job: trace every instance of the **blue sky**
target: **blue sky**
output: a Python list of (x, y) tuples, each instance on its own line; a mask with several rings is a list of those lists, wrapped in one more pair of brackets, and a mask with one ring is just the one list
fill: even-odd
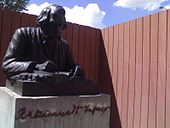
[(57, 4), (61, 5), (65, 8), (66, 12), (66, 17), (67, 21), (80, 24), (94, 27), (98, 28), (102, 28), (110, 26), (131, 20), (137, 18), (141, 17), (161, 11), (162, 10), (158, 8), (161, 6), (165, 7), (165, 9), (169, 9), (170, 7), (170, 0), (30, 0), (30, 2), (27, 8), (29, 10), (25, 13), (29, 13), (33, 14), (38, 15), (42, 9), (50, 4)]

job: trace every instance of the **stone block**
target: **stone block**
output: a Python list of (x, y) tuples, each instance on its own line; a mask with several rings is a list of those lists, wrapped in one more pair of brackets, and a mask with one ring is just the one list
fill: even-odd
[(57, 85), (52, 85), (45, 83), (41, 82), (37, 82), (27, 81), (18, 80), (11, 82), (13, 81), (6, 80), (6, 87), (18, 94), (22, 96), (59, 96), (66, 95), (64, 96), (73, 95), (77, 95), (81, 94), (82, 95), (86, 95), (99, 94), (99, 88), (97, 85), (90, 83), (92, 82), (86, 81), (80, 81), (74, 82), (68, 81), (56, 84)]
[(15, 93), (9, 89), (5, 87), (0, 87), (0, 128), (109, 128), (110, 124), (110, 96), (106, 94), (91, 95), (69, 96), (47, 96), (31, 97), (21, 96)]

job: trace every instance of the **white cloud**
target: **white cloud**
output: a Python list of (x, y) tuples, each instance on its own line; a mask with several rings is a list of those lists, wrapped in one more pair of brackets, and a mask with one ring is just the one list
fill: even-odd
[(50, 5), (48, 2), (46, 2), (38, 6), (37, 4), (33, 4), (29, 5), (26, 9), (29, 11), (23, 11), (26, 13), (37, 15), (39, 15), (42, 10), (46, 7)]
[(170, 5), (166, 5), (164, 8), (165, 10), (170, 9)]
[(102, 22), (104, 17), (106, 13), (105, 12), (100, 10), (99, 6), (96, 4), (89, 4), (84, 8), (76, 5), (72, 8), (70, 8), (64, 7), (66, 11), (66, 18), (68, 21), (84, 25), (95, 27), (101, 28), (105, 26), (104, 25)]
[[(73, 8), (64, 7), (64, 8), (66, 11), (66, 19), (67, 21), (83, 25), (92, 26), (90, 27), (102, 28), (106, 26), (103, 23), (103, 19), (106, 13), (104, 11), (100, 10), (99, 6), (96, 4), (94, 3), (92, 4), (93, 3), (89, 4), (84, 8), (80, 6), (75, 5)], [(51, 5), (47, 2), (44, 3), (40, 5), (32, 4), (31, 5), (27, 7), (28, 11), (23, 11), (30, 14), (39, 15), (42, 9), (48, 6), (49, 5)]]
[(152, 11), (159, 8), (163, 2), (168, 1), (166, 0), (116, 0), (118, 1), (114, 2), (114, 6), (116, 6), (128, 8), (132, 8), (134, 9), (138, 8), (142, 8), (149, 11)]

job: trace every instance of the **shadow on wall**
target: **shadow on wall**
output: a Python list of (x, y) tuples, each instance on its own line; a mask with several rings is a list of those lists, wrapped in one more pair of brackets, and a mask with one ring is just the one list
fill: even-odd
[[(102, 40), (101, 38), (100, 47), (100, 58), (99, 63), (100, 61), (99, 66), (99, 82), (101, 87), (102, 93), (106, 93), (111, 95), (111, 113), (110, 124), (110, 128), (122, 128), (121, 122), (120, 120), (120, 116), (118, 110), (118, 108), (115, 95), (115, 89), (113, 87), (112, 79), (111, 77), (108, 61), (104, 44), (103, 39)], [(102, 36), (100, 37), (102, 38)]]

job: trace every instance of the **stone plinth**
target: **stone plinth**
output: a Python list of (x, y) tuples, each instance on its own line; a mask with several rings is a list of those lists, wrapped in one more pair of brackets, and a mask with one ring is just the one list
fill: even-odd
[(27, 97), (21, 96), (13, 92), (5, 87), (0, 87), (0, 128), (109, 128), (110, 108), (110, 96), (105, 94), (93, 95), (71, 96), (51, 96), (31, 97)]

